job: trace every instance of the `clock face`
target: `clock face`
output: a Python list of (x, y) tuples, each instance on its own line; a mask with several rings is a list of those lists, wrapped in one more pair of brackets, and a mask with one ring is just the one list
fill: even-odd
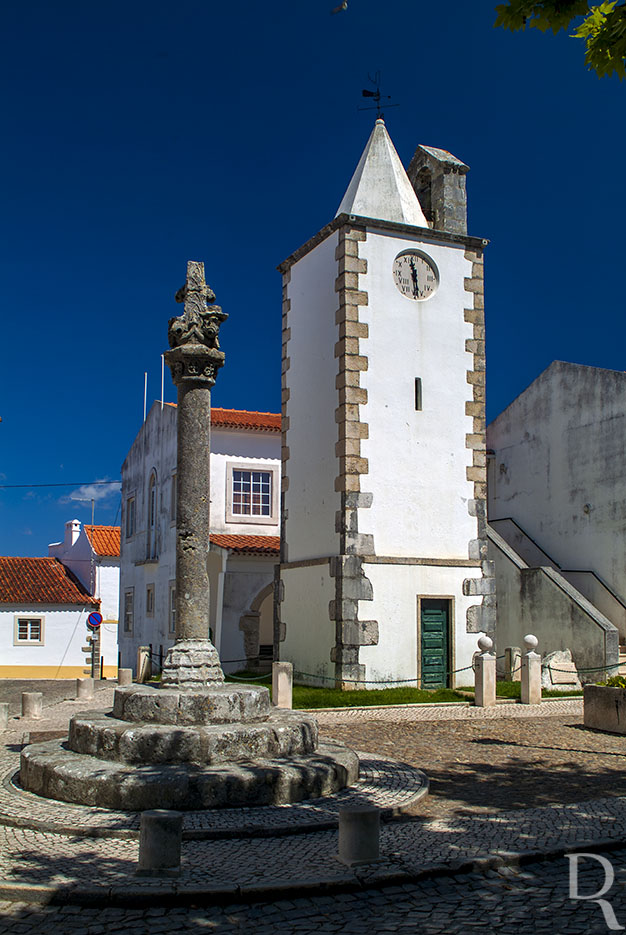
[(418, 301), (422, 301), (431, 297), (436, 291), (439, 285), (439, 275), (434, 261), (424, 254), (414, 250), (408, 250), (401, 253), (395, 258), (393, 266), (393, 275), (396, 286), (401, 293), (408, 298)]

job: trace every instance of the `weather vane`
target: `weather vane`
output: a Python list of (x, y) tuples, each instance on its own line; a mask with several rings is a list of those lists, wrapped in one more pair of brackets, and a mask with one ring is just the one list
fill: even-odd
[(369, 110), (376, 109), (378, 118), (383, 117), (383, 106), (389, 108), (399, 106), (399, 104), (386, 103), (383, 105), (382, 101), (386, 102), (391, 100), (390, 96), (381, 96), (380, 85), (381, 72), (377, 71), (373, 77), (368, 72), (368, 80), (375, 86), (375, 90), (367, 89), (362, 90), (362, 97), (367, 98), (372, 98), (375, 102), (373, 107), (359, 107), (358, 110)]

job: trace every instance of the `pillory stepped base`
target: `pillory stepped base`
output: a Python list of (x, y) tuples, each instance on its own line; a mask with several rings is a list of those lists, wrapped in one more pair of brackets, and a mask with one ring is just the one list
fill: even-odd
[(159, 808), (193, 809), (286, 804), (332, 794), (357, 781), (360, 770), (357, 754), (340, 744), (319, 744), (317, 721), (308, 714), (270, 708), (269, 692), (265, 687), (219, 684), (210, 689), (182, 690), (135, 685), (116, 689), (112, 713), (85, 712), (70, 719), (68, 742), (50, 741), (26, 747), (21, 756), (20, 785), (26, 790), (52, 799), (120, 810)]

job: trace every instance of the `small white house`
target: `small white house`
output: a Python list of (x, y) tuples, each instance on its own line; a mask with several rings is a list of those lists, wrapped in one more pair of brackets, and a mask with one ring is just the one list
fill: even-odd
[(116, 677), (118, 657), (118, 624), (120, 561), (120, 526), (91, 525), (87, 524), (81, 528), (80, 520), (74, 519), (66, 522), (64, 541), (48, 545), (48, 556), (58, 558), (76, 576), (90, 594), (100, 601), (103, 620), (100, 630), (100, 653), (103, 663), (103, 677)]
[(82, 648), (88, 635), (87, 618), (91, 612), (99, 609), (101, 601), (93, 597), (68, 567), (54, 557), (0, 557), (0, 678), (61, 679), (83, 677), (89, 673)]
[[(227, 672), (259, 664), (259, 660), (271, 660), (273, 641), (273, 593), (274, 567), (279, 555), (280, 519), (279, 515), (280, 453), (280, 414), (213, 408), (212, 412), (210, 493), (211, 531), (208, 559), (211, 593), (210, 632)], [(153, 669), (157, 670), (175, 636), (175, 573), (177, 406), (154, 402), (122, 466), (122, 512), (119, 646), (123, 666), (135, 668), (139, 645), (151, 648)]]

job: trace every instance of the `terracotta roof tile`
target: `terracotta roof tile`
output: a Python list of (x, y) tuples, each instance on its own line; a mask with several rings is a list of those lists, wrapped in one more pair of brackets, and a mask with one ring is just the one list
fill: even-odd
[(236, 410), (217, 408), (212, 408), (211, 413), (212, 426), (246, 429), (250, 428), (267, 431), (280, 432), (281, 428), (281, 415), (274, 413)]
[(106, 556), (120, 556), (120, 526), (85, 525), (84, 530), (93, 548), (97, 555)]
[[(244, 429), (251, 429), (274, 432), (281, 432), (281, 413), (274, 413), (218, 408), (212, 407), (211, 412), (212, 425), (216, 427)], [(176, 409), (176, 403), (166, 403), (166, 404)]]
[(244, 553), (249, 552), (278, 555), (280, 548), (280, 537), (276, 536), (248, 535), (214, 534), (210, 534), (210, 541), (216, 545), (234, 552)]
[(78, 604), (99, 607), (100, 603), (99, 599), (92, 597), (69, 569), (62, 564), (59, 559), (44, 557), (0, 557), (0, 603), (25, 604)]

